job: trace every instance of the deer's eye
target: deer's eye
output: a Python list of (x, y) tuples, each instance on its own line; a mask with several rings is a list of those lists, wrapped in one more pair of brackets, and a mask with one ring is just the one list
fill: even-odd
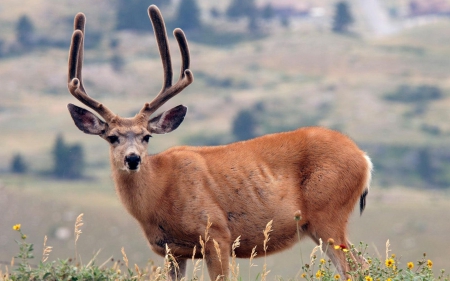
[(113, 135), (112, 136), (108, 136), (107, 138), (110, 143), (113, 144), (115, 143), (119, 143), (119, 138), (117, 136)]
[(145, 142), (149, 142), (149, 140), (151, 137), (151, 135), (146, 135), (144, 136), (142, 141)]

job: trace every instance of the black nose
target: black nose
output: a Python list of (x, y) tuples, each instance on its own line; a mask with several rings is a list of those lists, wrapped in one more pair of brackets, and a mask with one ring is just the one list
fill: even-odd
[(134, 154), (130, 154), (125, 157), (125, 161), (127, 165), (130, 170), (136, 170), (138, 167), (140, 163), (141, 159), (139, 155)]

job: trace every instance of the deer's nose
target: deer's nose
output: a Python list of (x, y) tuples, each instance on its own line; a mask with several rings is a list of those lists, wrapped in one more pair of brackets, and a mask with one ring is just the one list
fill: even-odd
[(136, 170), (139, 166), (141, 159), (139, 155), (132, 153), (134, 154), (127, 155), (125, 158), (125, 162), (127, 166), (130, 170)]

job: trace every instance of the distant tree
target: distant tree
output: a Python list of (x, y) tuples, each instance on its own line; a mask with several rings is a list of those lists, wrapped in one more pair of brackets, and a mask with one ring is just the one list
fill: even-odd
[(116, 13), (116, 29), (119, 30), (129, 29), (134, 30), (150, 31), (151, 29), (150, 24), (149, 26), (148, 8), (151, 4), (155, 4), (159, 7), (164, 6), (170, 4), (171, 0), (117, 0)]
[(406, 103), (422, 103), (430, 101), (437, 100), (443, 98), (442, 90), (438, 87), (431, 85), (420, 85), (415, 87), (407, 85), (400, 85), (394, 92), (387, 94), (384, 98), (390, 101)]
[(253, 138), (257, 135), (256, 134), (257, 121), (254, 115), (251, 111), (247, 110), (243, 110), (239, 111), (232, 124), (232, 132), (236, 139), (241, 140), (245, 140)]
[(351, 13), (349, 4), (348, 3), (344, 1), (339, 1), (335, 6), (335, 14), (334, 14), (332, 30), (335, 32), (339, 33), (343, 33), (348, 32), (349, 27), (354, 21), (353, 17)]
[(214, 18), (219, 18), (221, 16), (221, 12), (215, 7), (212, 7), (210, 10), (210, 15)]
[(192, 30), (201, 28), (200, 8), (199, 7), (196, 0), (181, 0), (177, 10), (174, 22), (174, 25), (181, 28), (185, 30)]
[(11, 172), (14, 173), (19, 174), (23, 174), (27, 172), (28, 171), (28, 167), (23, 158), (21, 154), (17, 153), (19, 154), (15, 154), (11, 162), (10, 169)]
[(120, 54), (116, 53), (114, 54), (113, 54), (110, 60), (111, 65), (114, 71), (120, 73), (118, 72), (122, 72), (123, 68), (124, 68), (125, 62), (123, 58)]
[(226, 11), (226, 15), (230, 18), (250, 17), (255, 15), (257, 11), (257, 6), (256, 8), (255, 0), (232, 0)]
[(33, 45), (34, 41), (34, 34), (35, 30), (34, 25), (31, 20), (27, 15), (22, 15), (19, 19), (16, 25), (16, 38), (19, 43), (23, 46), (26, 47), (30, 47)]
[(82, 146), (80, 144), (68, 145), (64, 142), (62, 135), (58, 135), (56, 139), (55, 144), (53, 150), (54, 166), (53, 170), (53, 174), (56, 178), (69, 179), (78, 179), (83, 177), (83, 171), (85, 162), (84, 159), (84, 154)]
[(267, 3), (263, 8), (261, 12), (261, 17), (266, 20), (269, 20), (274, 18), (275, 16), (275, 11), (271, 3)]

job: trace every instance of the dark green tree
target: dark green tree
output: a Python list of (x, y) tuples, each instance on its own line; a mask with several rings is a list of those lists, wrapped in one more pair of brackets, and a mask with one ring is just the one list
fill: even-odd
[(28, 167), (23, 158), (21, 154), (17, 153), (18, 154), (15, 154), (11, 162), (10, 169), (11, 172), (14, 173), (19, 174), (23, 174), (27, 172), (28, 171)]
[(230, 18), (235, 18), (248, 17), (255, 16), (257, 13), (257, 8), (255, 2), (255, 0), (232, 0), (226, 11), (226, 15)]
[(348, 29), (350, 25), (354, 22), (354, 19), (351, 13), (350, 7), (348, 3), (344, 1), (339, 1), (335, 6), (335, 14), (334, 14), (332, 30), (335, 32), (339, 33), (343, 33), (348, 32)]
[(53, 150), (54, 166), (53, 170), (53, 174), (56, 178), (67, 179), (79, 179), (83, 177), (83, 171), (85, 163), (84, 158), (84, 152), (82, 147), (80, 144), (68, 145), (65, 142), (62, 135), (58, 135), (56, 139), (55, 144)]
[(176, 14), (174, 21), (174, 25), (185, 30), (193, 30), (201, 28), (200, 8), (199, 7), (196, 0), (182, 0), (179, 5)]
[(33, 45), (34, 41), (34, 34), (35, 30), (34, 25), (31, 20), (27, 15), (22, 15), (19, 19), (16, 25), (16, 38), (19, 43), (23, 46), (26, 47), (30, 47)]
[(171, 0), (117, 0), (116, 25), (116, 29), (119, 30), (129, 29), (134, 30), (151, 31), (151, 26), (149, 23), (148, 8), (152, 3), (160, 7), (170, 4)]
[(266, 20), (269, 20), (274, 18), (275, 16), (275, 12), (272, 5), (269, 3), (263, 7), (263, 8), (261, 12), (261, 17)]
[(253, 138), (256, 136), (257, 121), (256, 118), (252, 112), (248, 110), (242, 110), (240, 111), (239, 111), (232, 124), (232, 132), (236, 139), (241, 140), (245, 140)]

